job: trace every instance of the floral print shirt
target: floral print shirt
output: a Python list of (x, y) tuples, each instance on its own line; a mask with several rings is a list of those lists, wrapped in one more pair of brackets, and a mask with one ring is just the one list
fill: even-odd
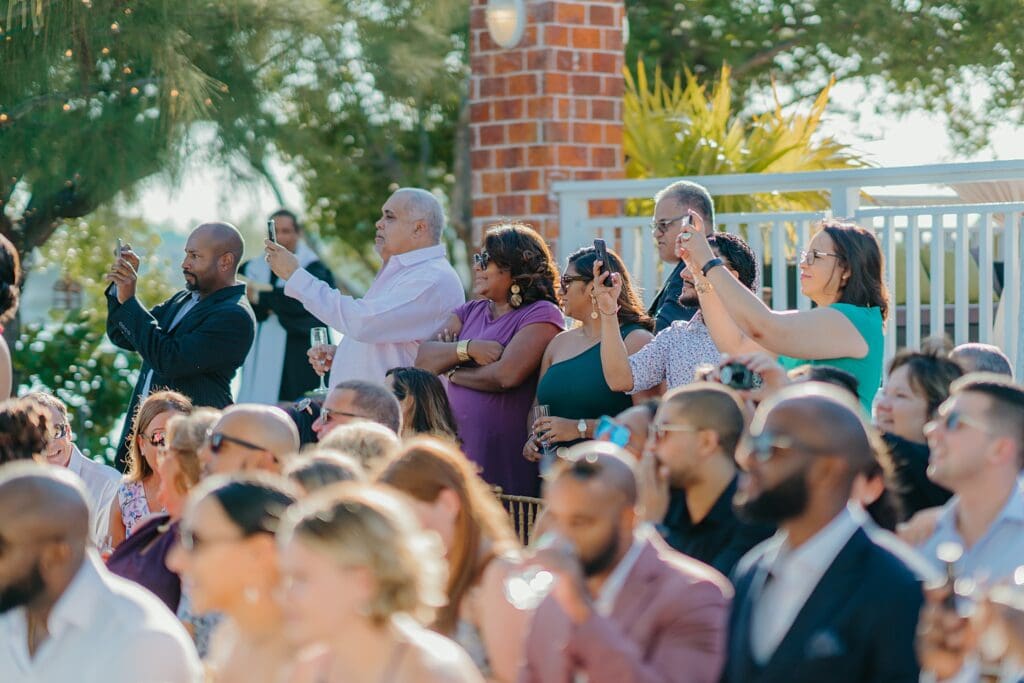
[(702, 364), (718, 365), (721, 356), (699, 311), (688, 321), (676, 321), (656, 335), (653, 340), (629, 358), (634, 384), (631, 394), (650, 389), (667, 380), (667, 389), (694, 382), (695, 369)]

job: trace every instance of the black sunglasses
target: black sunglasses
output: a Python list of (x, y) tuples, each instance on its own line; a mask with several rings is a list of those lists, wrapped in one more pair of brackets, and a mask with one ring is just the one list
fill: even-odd
[(560, 283), (563, 290), (567, 290), (571, 283), (578, 281), (583, 282), (591, 281), (591, 278), (581, 275), (565, 275), (563, 274), (560, 279)]
[(482, 251), (473, 255), (473, 265), (481, 270), (486, 270), (491, 260), (489, 253), (485, 250)]
[(265, 447), (240, 439), (227, 435), (221, 432), (211, 432), (207, 432), (207, 440), (213, 453), (218, 454), (223, 446), (224, 442), (229, 442), (251, 450), (263, 451), (267, 450)]

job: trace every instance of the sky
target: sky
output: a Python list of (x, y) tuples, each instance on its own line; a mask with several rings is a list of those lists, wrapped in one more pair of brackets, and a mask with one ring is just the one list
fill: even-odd
[[(858, 116), (827, 115), (822, 125), (823, 131), (852, 146), (874, 164), (883, 167), (906, 166), (953, 162), (1024, 158), (1024, 136), (1019, 128), (1004, 126), (994, 131), (992, 148), (970, 156), (959, 156), (953, 152), (942, 119), (938, 116), (916, 111), (901, 117), (875, 114), (869, 103), (871, 94), (859, 83), (840, 83), (833, 89), (832, 100), (840, 110), (858, 111)], [(278, 208), (269, 186), (240, 187), (223, 171), (212, 167), (193, 165), (183, 176), (186, 180), (174, 188), (162, 179), (155, 179), (145, 184), (137, 199), (125, 208), (129, 213), (142, 216), (152, 223), (170, 225), (183, 232), (203, 219), (220, 218), (247, 227), (240, 224), (247, 219), (254, 221)], [(279, 163), (271, 166), (283, 189), (288, 205), (302, 207), (300, 188), (288, 180), (288, 168)], [(900, 193), (917, 194), (935, 193), (935, 188), (917, 186), (900, 189)]]

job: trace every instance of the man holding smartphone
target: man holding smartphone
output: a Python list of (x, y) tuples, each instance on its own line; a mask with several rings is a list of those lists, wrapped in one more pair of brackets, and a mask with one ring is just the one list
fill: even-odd
[(670, 272), (663, 286), (656, 296), (647, 314), (656, 320), (656, 333), (668, 327), (675, 321), (689, 321), (698, 309), (678, 303), (683, 288), (682, 273), (686, 266), (676, 252), (676, 240), (683, 226), (689, 224), (690, 217), (688, 211), (692, 209), (702, 216), (708, 235), (712, 234), (715, 225), (713, 200), (707, 190), (701, 185), (687, 181), (678, 181), (666, 187), (655, 195), (655, 210), (651, 226), (659, 256)]
[[(307, 310), (302, 303), (284, 293), (284, 281), (272, 272), (266, 259), (258, 257), (242, 263), (239, 273), (246, 278), (246, 294), (253, 308), (257, 322), (256, 339), (242, 369), (242, 382), (238, 398), (239, 402), (271, 404), (294, 401), (318, 386), (319, 380), (307, 357), (311, 329), (326, 324)], [(280, 209), (272, 214), (268, 222), (268, 237), (294, 255), (299, 264), (317, 280), (334, 287), (335, 281), (332, 273), (303, 239), (302, 227), (294, 213), (286, 209)]]

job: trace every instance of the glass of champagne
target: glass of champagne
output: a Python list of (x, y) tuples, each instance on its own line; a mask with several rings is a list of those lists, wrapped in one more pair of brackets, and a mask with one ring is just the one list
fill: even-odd
[[(328, 328), (324, 327), (316, 327), (311, 329), (310, 334), (310, 344), (312, 349), (329, 345), (330, 341)], [(325, 372), (318, 370), (319, 377), (320, 381), (319, 386), (315, 393), (324, 396), (329, 392), (325, 382)]]
[(503, 587), (505, 598), (515, 609), (533, 611), (542, 603), (554, 586), (556, 577), (553, 573), (531, 560), (539, 551), (559, 545), (563, 546), (575, 555), (575, 549), (572, 542), (552, 530), (543, 534), (528, 550), (523, 569), (510, 575), (505, 579)]
[[(556, 449), (553, 444), (541, 438), (541, 435), (534, 431), (533, 438), (541, 453), (541, 458), (539, 466), (541, 476), (546, 474), (554, 462), (557, 455)], [(550, 409), (549, 405), (538, 405), (532, 408), (530, 422), (531, 430), (538, 419), (545, 417), (550, 417)]]

